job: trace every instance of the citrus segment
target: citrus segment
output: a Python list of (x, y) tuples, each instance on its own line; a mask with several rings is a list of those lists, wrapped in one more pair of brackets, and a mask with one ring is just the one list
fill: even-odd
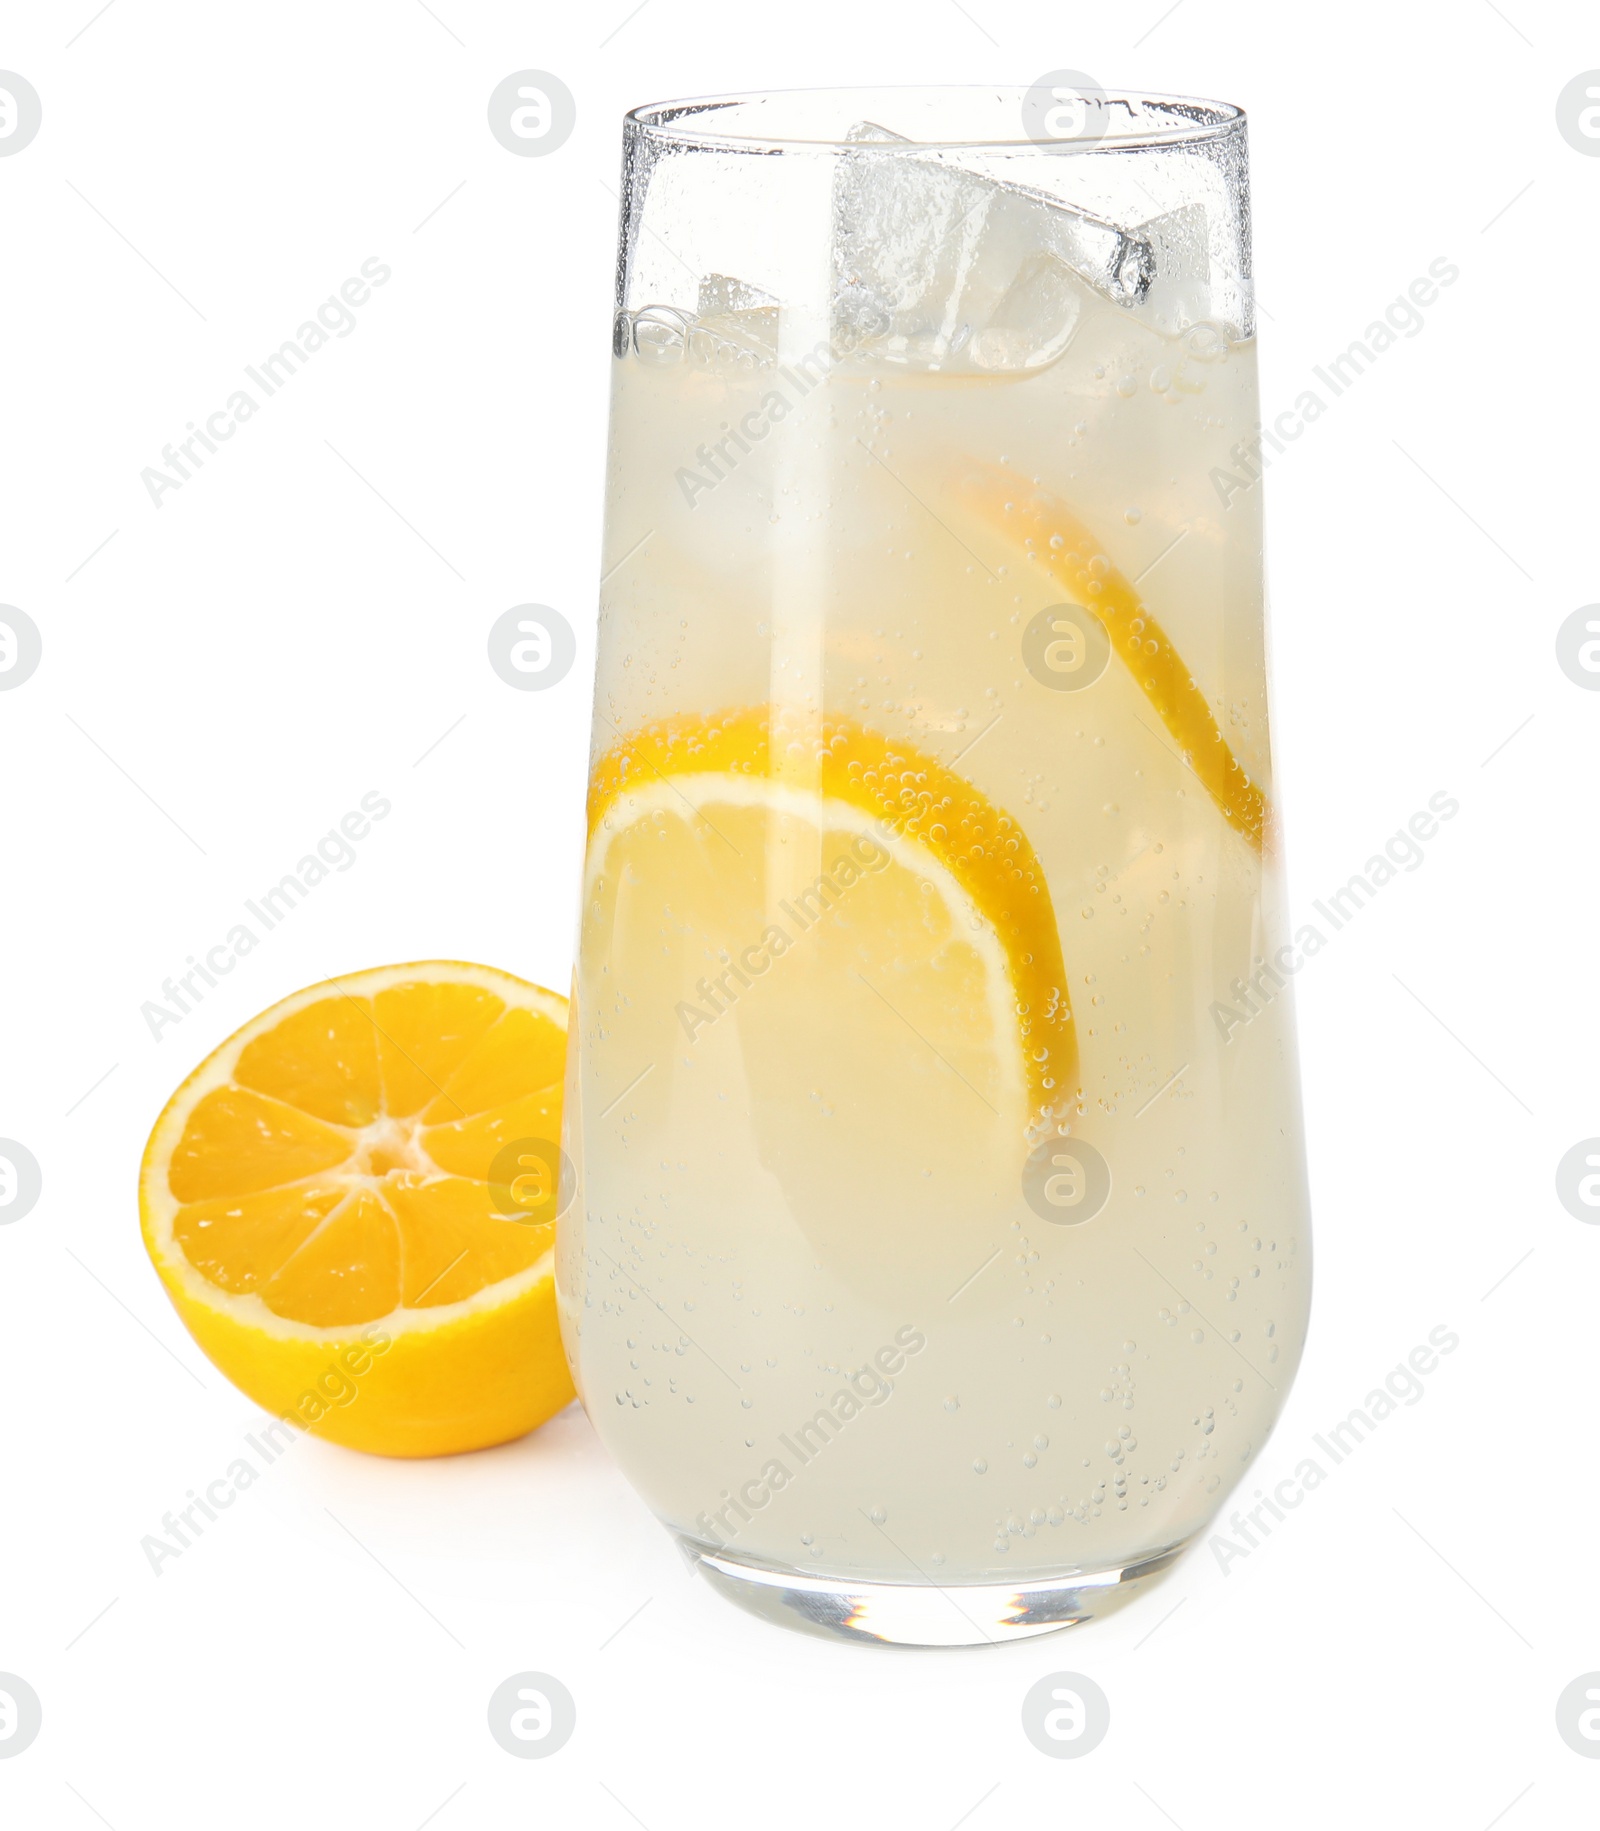
[(506, 1009), (502, 997), (478, 985), (450, 982), (417, 981), (379, 991), (372, 1000), (385, 1110), (393, 1116), (411, 1116), (431, 1101)]
[(285, 1319), (327, 1329), (376, 1321), (398, 1309), (400, 1298), (400, 1254), (396, 1227), (388, 1204), (370, 1190), (350, 1190), (264, 1284), (260, 1293), (268, 1308)]
[(170, 1193), (183, 1203), (224, 1195), (245, 1195), (285, 1185), (343, 1163), (350, 1153), (349, 1137), (292, 1106), (237, 1086), (224, 1086), (206, 1092), (189, 1114), (181, 1137), (174, 1145), (169, 1173)]
[(453, 1121), (497, 1107), (530, 1092), (560, 1082), (563, 1071), (566, 1031), (542, 1013), (523, 1008), (509, 1009), (478, 1041), (426, 1108), (422, 1121), (430, 1125)]
[(418, 1138), (424, 1152), (439, 1169), (467, 1176), (477, 1175), (506, 1146), (521, 1138), (558, 1139), (561, 1125), (562, 1088), (559, 1082), (510, 1103), (451, 1123), (426, 1127)]
[(402, 1303), (412, 1307), (435, 1307), (463, 1300), (485, 1284), (511, 1277), (542, 1256), (553, 1242), (554, 1226), (507, 1225), (506, 1218), (493, 1205), (483, 1182), (448, 1177), (398, 1181), (388, 1192), (387, 1200), (398, 1225), (403, 1271)]
[(252, 1194), (216, 1198), (180, 1207), (174, 1219), (174, 1239), (199, 1275), (225, 1290), (240, 1293), (259, 1290), (310, 1236), (333, 1209), (345, 1198), (346, 1190), (338, 1184), (320, 1186), (314, 1181)]
[(286, 1016), (279, 1024), (244, 1047), (232, 1076), (236, 1085), (260, 1092), (334, 1125), (357, 1127), (370, 1124), (382, 1105), (377, 1045), (369, 1003), (346, 995), (318, 1001)]

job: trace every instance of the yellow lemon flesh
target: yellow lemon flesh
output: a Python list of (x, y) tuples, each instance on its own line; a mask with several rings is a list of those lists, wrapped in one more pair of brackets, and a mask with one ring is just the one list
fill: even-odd
[(310, 987), (266, 1010), (217, 1049), (176, 1092), (152, 1130), (141, 1171), (140, 1206), (145, 1243), (171, 1300), (205, 1354), (256, 1403), (335, 1442), (389, 1456), (427, 1456), (485, 1447), (526, 1434), (575, 1396), (559, 1338), (552, 1281), (567, 1013), (564, 998), (490, 968), (448, 961), (371, 969)]

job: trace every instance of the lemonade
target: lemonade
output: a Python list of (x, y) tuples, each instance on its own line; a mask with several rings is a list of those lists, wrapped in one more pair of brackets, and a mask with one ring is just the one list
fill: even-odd
[[(856, 127), (792, 183), (788, 275), (698, 270), (692, 310), (669, 269), (626, 270), (617, 341), (590, 826), (566, 1111), (580, 1197), (557, 1243), (567, 1352), (591, 1419), (646, 1501), (695, 1554), (737, 1585), (777, 1584), (788, 1608), (872, 1638), (973, 1639), (961, 1624), (899, 1632), (888, 1587), (1073, 1591), (1054, 1614), (1016, 1602), (993, 1619), (1051, 1625), (1088, 1613), (1081, 1591), (1163, 1562), (1206, 1524), (1262, 1445), (1295, 1372), (1308, 1301), (1307, 1209), (1268, 742), (1258, 492), (1236, 484), (1258, 413), (1248, 310), (1205, 258), (1194, 215), (1143, 207), (1144, 230), (1049, 200), (971, 157), (926, 156), (878, 125)], [(806, 198), (827, 187), (825, 231), (809, 249)], [(1181, 171), (1181, 147), (1139, 174), (1157, 190)]]

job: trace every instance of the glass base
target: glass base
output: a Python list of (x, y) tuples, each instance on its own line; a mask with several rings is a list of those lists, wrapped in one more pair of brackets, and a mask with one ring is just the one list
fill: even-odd
[(1079, 1571), (1017, 1584), (906, 1584), (814, 1575), (742, 1559), (676, 1532), (679, 1547), (719, 1593), (766, 1621), (827, 1638), (871, 1644), (926, 1648), (983, 1646), (1028, 1639), (1109, 1614), (1174, 1563), (1186, 1547), (1186, 1540), (1126, 1565), (1091, 1572)]

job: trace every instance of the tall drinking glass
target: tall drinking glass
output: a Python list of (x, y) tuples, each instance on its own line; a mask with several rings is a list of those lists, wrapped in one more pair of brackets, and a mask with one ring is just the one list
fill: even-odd
[(1289, 981), (1301, 962), (1285, 923), (1270, 780), (1244, 116), (1231, 106), (1079, 89), (806, 92), (643, 107), (627, 118), (593, 766), (565, 1133), (579, 1193), (560, 1236), (558, 1280), (568, 1358), (593, 1424), (638, 1491), (719, 1588), (769, 1618), (859, 1640), (951, 1645), (1031, 1635), (1099, 1613), (1201, 1533), (1262, 1447), (1295, 1372), (1306, 1327), (1310, 1257)]

